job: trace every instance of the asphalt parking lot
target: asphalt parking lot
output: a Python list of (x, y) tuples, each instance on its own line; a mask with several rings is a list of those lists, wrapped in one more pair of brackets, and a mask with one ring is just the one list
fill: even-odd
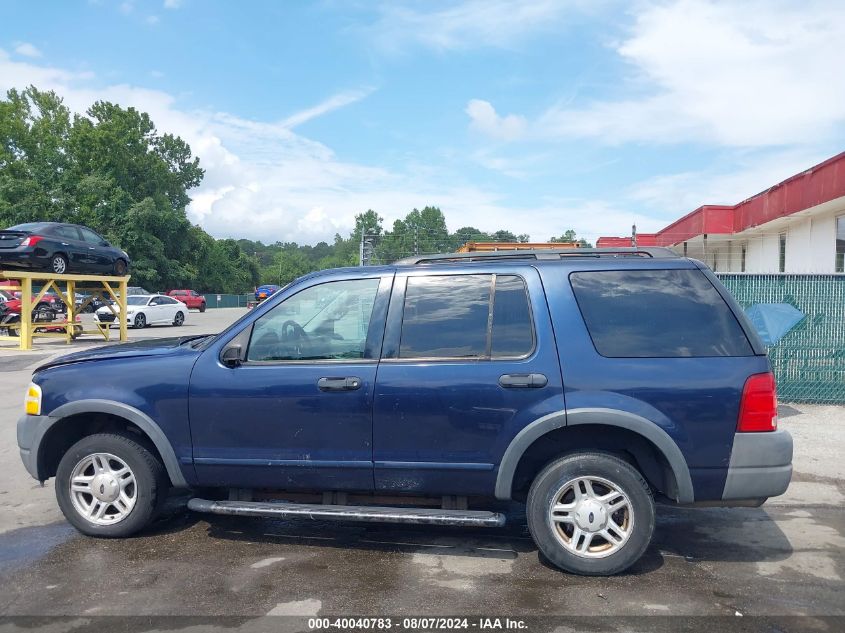
[[(495, 615), (760, 616), (759, 623), (781, 616), (845, 616), (845, 513), (842, 508), (845, 497), (845, 406), (782, 405), (781, 423), (795, 438), (795, 471), (789, 492), (757, 509), (685, 509), (660, 507), (654, 543), (640, 562), (626, 574), (609, 579), (568, 576), (543, 563), (529, 538), (519, 507), (510, 508), (507, 528), (466, 530), (231, 518), (191, 514), (173, 498), (172, 512), (152, 530), (131, 540), (94, 540), (79, 535), (65, 523), (56, 506), (51, 481), (42, 488), (22, 468), (16, 447), (15, 425), (32, 368), (50, 356), (70, 350), (63, 342), (50, 340), (28, 354), (0, 346), (0, 598), (0, 613), (7, 615), (203, 615), (258, 616), (269, 615)], [(219, 331), (245, 310), (225, 309), (191, 314), (184, 328), (155, 327), (129, 333), (132, 339)], [(802, 626), (831, 631), (832, 621), (801, 619)], [(70, 349), (102, 343), (86, 336)]]

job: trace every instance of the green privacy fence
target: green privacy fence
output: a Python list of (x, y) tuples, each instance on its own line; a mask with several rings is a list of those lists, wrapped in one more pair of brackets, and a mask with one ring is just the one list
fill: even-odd
[(254, 295), (248, 294), (239, 295), (235, 294), (204, 294), (206, 301), (207, 308), (220, 308), (247, 307), (247, 301), (254, 301)]
[(776, 343), (767, 348), (777, 378), (779, 399), (786, 402), (845, 403), (845, 275), (739, 274), (719, 273), (718, 277), (746, 310), (756, 304), (789, 304), (806, 315), (801, 321)]

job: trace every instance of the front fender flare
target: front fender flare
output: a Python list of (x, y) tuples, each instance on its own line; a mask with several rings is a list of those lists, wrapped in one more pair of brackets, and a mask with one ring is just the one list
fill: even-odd
[(496, 498), (504, 500), (510, 499), (515, 472), (521, 457), (534, 441), (549, 432), (563, 427), (588, 424), (620, 427), (634, 432), (648, 440), (660, 450), (673, 472), (677, 485), (679, 503), (693, 503), (694, 493), (688, 466), (684, 457), (678, 446), (666, 432), (655, 423), (635, 414), (620, 410), (600, 408), (581, 408), (568, 411), (560, 411), (541, 417), (525, 427), (516, 435), (506, 449), (499, 466), (495, 489)]
[(48, 414), (51, 422), (42, 429), (40, 434), (42, 438), (51, 427), (62, 419), (74, 415), (89, 413), (101, 413), (110, 414), (125, 419), (139, 427), (153, 443), (160, 454), (171, 483), (174, 487), (185, 488), (189, 487), (179, 466), (179, 462), (167, 437), (157, 423), (143, 412), (129, 405), (120, 402), (102, 399), (86, 399), (67, 403), (56, 408)]

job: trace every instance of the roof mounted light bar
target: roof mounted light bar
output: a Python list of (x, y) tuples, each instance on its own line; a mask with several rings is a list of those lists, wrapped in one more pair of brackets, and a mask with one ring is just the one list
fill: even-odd
[(631, 257), (664, 258), (677, 258), (681, 256), (667, 248), (658, 247), (636, 248), (570, 248), (557, 249), (515, 250), (436, 254), (406, 258), (396, 261), (395, 265), (411, 265), (445, 263), (457, 263), (514, 260), (558, 260), (580, 258), (591, 258), (614, 257), (618, 258)]

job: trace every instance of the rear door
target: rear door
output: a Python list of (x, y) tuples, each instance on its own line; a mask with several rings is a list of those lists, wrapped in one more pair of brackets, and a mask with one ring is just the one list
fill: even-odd
[(376, 490), (440, 495), (493, 495), (497, 466), (507, 445), (522, 427), (545, 414), (564, 409), (561, 375), (543, 290), (537, 271), (531, 267), (497, 267), (486, 265), (471, 273), (456, 274), (446, 266), (397, 274), (388, 316), (383, 355), (377, 375), (374, 403), (374, 462)]
[(162, 313), (162, 322), (172, 323), (180, 309), (185, 310), (184, 306), (180, 302), (173, 298), (165, 296), (160, 296), (160, 306)]

